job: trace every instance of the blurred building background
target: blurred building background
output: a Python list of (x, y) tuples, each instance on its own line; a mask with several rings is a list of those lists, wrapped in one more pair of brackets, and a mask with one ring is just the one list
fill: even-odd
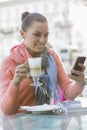
[(64, 65), (67, 71), (69, 72), (77, 55), (87, 55), (87, 46), (86, 48), (87, 38), (86, 36), (87, 32), (87, 19), (86, 21), (87, 13), (87, 4), (86, 0), (41, 0), (0, 0), (0, 63), (2, 62), (3, 58), (9, 54), (9, 51), (11, 47), (15, 45), (20, 43), (22, 40), (19, 33), (21, 22), (21, 13), (25, 11), (34, 12), (39, 12), (46, 16), (48, 20), (49, 26), (49, 31), (50, 33), (48, 41), (53, 47), (60, 55), (64, 63)]

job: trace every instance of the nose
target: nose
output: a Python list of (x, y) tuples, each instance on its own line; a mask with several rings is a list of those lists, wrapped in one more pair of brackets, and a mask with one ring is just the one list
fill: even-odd
[(41, 44), (42, 43), (44, 43), (48, 40), (47, 39), (45, 36), (41, 36), (39, 40)]

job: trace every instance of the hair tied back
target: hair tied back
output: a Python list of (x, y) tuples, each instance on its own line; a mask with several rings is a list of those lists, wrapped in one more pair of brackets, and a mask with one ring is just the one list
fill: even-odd
[(30, 14), (30, 13), (26, 11), (22, 13), (21, 17), (21, 21), (23, 21), (26, 16)]

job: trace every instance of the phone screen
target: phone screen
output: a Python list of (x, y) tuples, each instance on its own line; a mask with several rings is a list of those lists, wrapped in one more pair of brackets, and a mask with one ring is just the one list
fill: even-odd
[[(75, 65), (74, 63), (73, 69), (77, 70), (78, 71), (82, 71), (82, 69), (79, 65), (79, 63), (84, 64), (86, 57), (81, 56), (83, 57), (78, 57), (76, 60)], [(73, 73), (72, 72), (72, 74), (73, 74)], [(75, 75), (76, 75), (76, 74), (75, 73)]]

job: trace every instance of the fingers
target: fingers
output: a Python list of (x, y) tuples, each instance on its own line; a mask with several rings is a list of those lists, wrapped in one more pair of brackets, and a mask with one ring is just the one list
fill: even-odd
[(17, 72), (19, 73), (16, 73), (16, 77), (22, 78), (26, 78), (27, 77), (27, 73), (23, 72), (25, 73), (21, 72)]
[(26, 62), (23, 64), (21, 64), (15, 67), (19, 69), (20, 68), (28, 68), (28, 63)]
[(20, 83), (23, 79), (27, 77), (28, 71), (28, 63), (26, 61), (25, 63), (20, 65), (16, 66), (15, 73), (13, 80), (14, 80), (14, 84), (18, 84), (16, 85), (20, 84)]
[(85, 70), (85, 66), (83, 64), (79, 63), (79, 65), (82, 69), (83, 72)]
[(16, 73), (21, 72), (19, 73), (24, 73), (28, 72), (28, 65), (29, 64), (26, 63), (16, 66), (16, 70), (15, 71)]
[[(82, 85), (84, 83), (85, 77), (84, 72), (82, 71), (78, 71), (73, 69), (71, 72), (71, 74), (69, 74), (69, 77), (74, 80), (78, 83), (80, 84), (78, 85)], [(73, 73), (73, 74), (72, 75), (72, 73)], [(76, 75), (73, 75), (74, 74)]]
[(78, 71), (73, 69), (71, 72), (71, 74), (74, 74), (78, 76), (82, 76), (83, 77), (84, 76), (84, 72), (82, 71)]
[(79, 70), (74, 70), (76, 69), (71, 70), (71, 73), (75, 74), (79, 76), (84, 76), (84, 74), (85, 66), (83, 64), (79, 63), (80, 68), (81, 66), (81, 71)]

